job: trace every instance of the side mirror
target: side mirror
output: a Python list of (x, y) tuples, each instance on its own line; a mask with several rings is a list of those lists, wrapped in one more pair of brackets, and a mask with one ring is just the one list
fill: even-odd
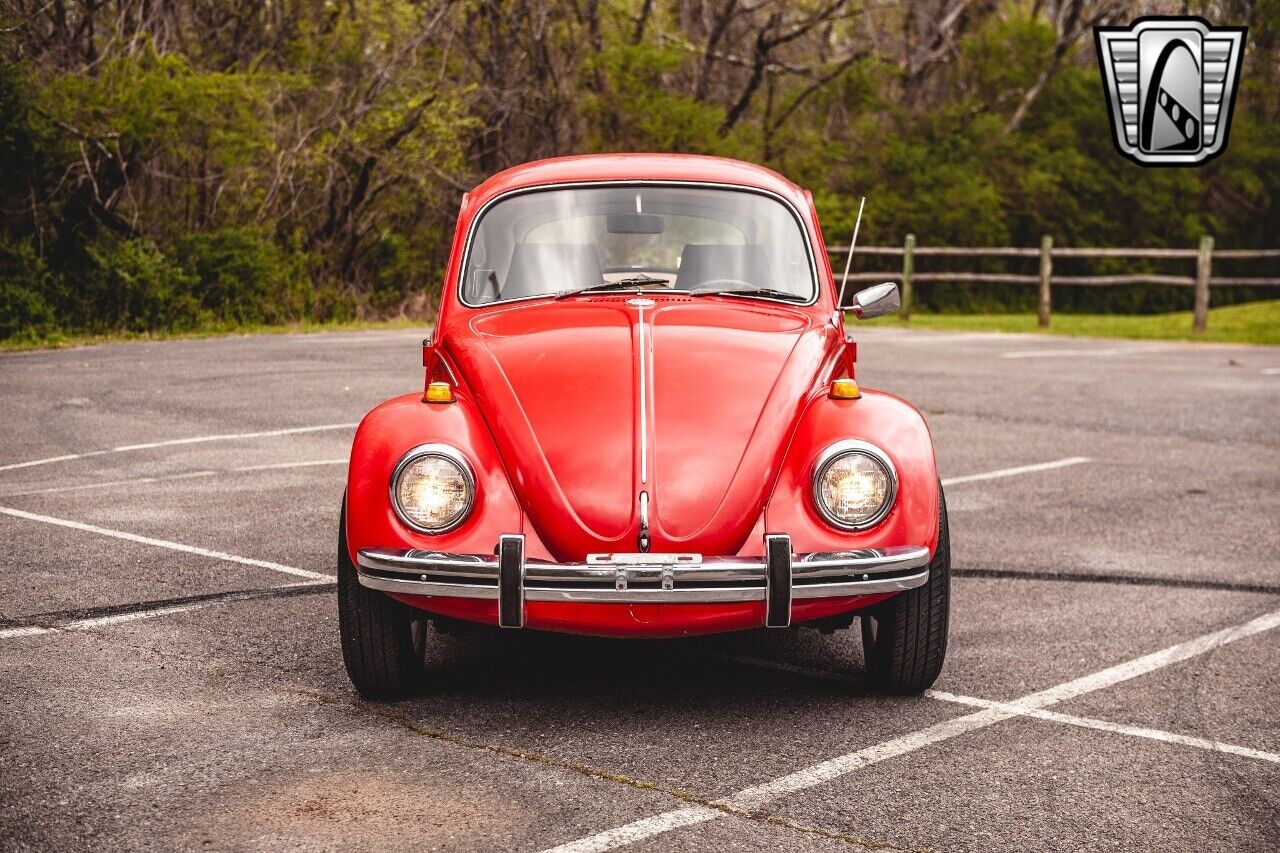
[(859, 319), (869, 319), (884, 316), (897, 312), (900, 307), (900, 298), (897, 284), (890, 282), (886, 282), (860, 291), (853, 296), (853, 304), (844, 310), (852, 313)]

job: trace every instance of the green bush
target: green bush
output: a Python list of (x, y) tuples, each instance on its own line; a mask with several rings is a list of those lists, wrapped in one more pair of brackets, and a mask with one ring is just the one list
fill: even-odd
[(316, 288), (310, 318), (318, 322), (349, 322), (359, 319), (361, 303), (350, 287), (335, 283), (326, 283)]
[(54, 280), (44, 263), (28, 242), (13, 244), (0, 242), (0, 341), (13, 339), (34, 343), (48, 338), (58, 332), (54, 312), (46, 298)]
[(298, 321), (308, 317), (315, 302), (315, 293), (307, 268), (306, 255), (283, 249), (266, 234), (254, 228), (229, 228), (208, 233), (188, 235), (179, 242), (179, 256), (193, 277), (192, 295), (204, 313), (216, 321), (236, 325), (271, 324)]
[(87, 262), (66, 277), (63, 303), (75, 319), (77, 328), (100, 332), (121, 331), (133, 332), (162, 331), (178, 331), (194, 327), (200, 319), (198, 305), (190, 294), (193, 280), (188, 272), (148, 237), (129, 240), (103, 239), (86, 248)]

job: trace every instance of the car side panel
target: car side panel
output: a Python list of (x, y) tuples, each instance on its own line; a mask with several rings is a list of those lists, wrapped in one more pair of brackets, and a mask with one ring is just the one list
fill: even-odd
[[(351, 559), (363, 547), (419, 548), (460, 553), (491, 554), (501, 535), (522, 532), (522, 514), (490, 436), (464, 389), (456, 389), (457, 402), (445, 404), (423, 404), (420, 394), (405, 395), (384, 402), (369, 413), (356, 430), (347, 480), (347, 533)], [(475, 506), (470, 516), (454, 531), (430, 536), (412, 531), (401, 522), (392, 507), (389, 478), (401, 456), (410, 449), (427, 442), (442, 442), (456, 447), (471, 462), (477, 483)]]
[[(924, 545), (935, 550), (938, 536), (938, 481), (932, 440), (923, 415), (907, 402), (888, 393), (864, 388), (860, 400), (834, 400), (824, 392), (814, 396), (800, 421), (765, 513), (767, 533), (790, 533), (794, 552), (807, 552), (906, 545)], [(852, 532), (835, 529), (821, 517), (814, 504), (812, 484), (817, 456), (830, 445), (843, 439), (859, 439), (876, 445), (887, 454), (897, 470), (899, 486), (894, 508), (882, 522), (867, 531)]]

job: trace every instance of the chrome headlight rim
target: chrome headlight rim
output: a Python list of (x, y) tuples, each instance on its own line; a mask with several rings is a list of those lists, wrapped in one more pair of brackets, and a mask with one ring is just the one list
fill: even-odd
[[(837, 442), (826, 448), (819, 456), (815, 464), (811, 487), (812, 502), (820, 515), (829, 525), (841, 530), (855, 532), (870, 529), (884, 520), (895, 505), (898, 488), (898, 479), (895, 466), (887, 454), (878, 446), (862, 440), (849, 439)], [(840, 459), (850, 455), (862, 455), (880, 466), (887, 476), (888, 485), (886, 498), (880, 509), (872, 516), (860, 522), (851, 523), (834, 516), (823, 501), (820, 491), (822, 479), (829, 467)]]
[[(404, 525), (417, 532), (432, 535), (438, 535), (454, 530), (467, 520), (474, 509), (476, 497), (476, 481), (472, 467), (466, 457), (457, 449), (450, 445), (439, 443), (426, 443), (412, 448), (401, 457), (393, 471), (389, 485), (390, 502), (397, 517)], [(455, 465), (461, 473), (468, 489), (469, 497), (467, 508), (454, 520), (446, 525), (430, 527), (419, 524), (408, 517), (401, 507), (398, 495), (400, 480), (406, 469), (413, 463), (423, 458), (432, 456), (442, 458)]]

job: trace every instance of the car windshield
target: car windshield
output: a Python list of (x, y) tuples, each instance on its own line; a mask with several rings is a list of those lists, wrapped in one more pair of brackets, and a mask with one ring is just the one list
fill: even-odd
[(807, 304), (815, 296), (815, 276), (806, 237), (793, 211), (776, 198), (752, 191), (701, 187), (633, 184), (533, 191), (504, 197), (486, 209), (473, 232), (460, 285), (463, 303), (474, 306), (539, 296), (569, 295), (576, 291), (622, 289), (703, 293), (731, 293)]

